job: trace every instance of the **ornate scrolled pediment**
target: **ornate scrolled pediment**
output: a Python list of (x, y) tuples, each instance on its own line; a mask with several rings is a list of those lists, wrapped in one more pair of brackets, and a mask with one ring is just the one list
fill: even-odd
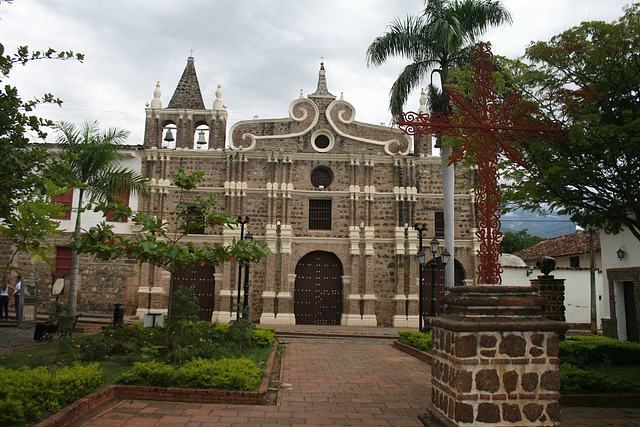
[[(266, 120), (262, 121), (258, 120), (240, 122), (234, 125), (230, 130), (229, 146), (232, 150), (251, 151), (255, 149), (257, 141), (278, 138), (295, 138), (303, 135), (307, 133), (317, 125), (320, 115), (320, 113), (317, 105), (309, 99), (303, 98), (298, 98), (290, 104), (289, 111), (290, 119), (286, 119)], [(270, 125), (274, 124), (272, 133), (259, 135), (255, 134), (256, 124)], [(278, 134), (276, 128), (278, 123), (282, 123), (291, 122), (292, 119), (295, 124), (287, 127), (294, 132)]]
[[(325, 114), (328, 121), (337, 134), (345, 138), (365, 143), (383, 146), (386, 153), (390, 155), (407, 155), (410, 150), (410, 143), (404, 136), (385, 129), (390, 139), (382, 140), (378, 140), (360, 137), (349, 133), (349, 125), (354, 124), (355, 114), (355, 108), (349, 103), (341, 99), (332, 102), (327, 108)], [(359, 126), (377, 128), (379, 126), (358, 123)], [(384, 131), (380, 130), (380, 136), (385, 136)]]

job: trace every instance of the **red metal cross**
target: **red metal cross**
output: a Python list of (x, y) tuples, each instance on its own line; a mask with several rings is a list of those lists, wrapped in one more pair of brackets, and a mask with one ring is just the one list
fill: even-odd
[(469, 103), (458, 91), (448, 87), (444, 87), (455, 112), (447, 117), (438, 112), (431, 115), (411, 112), (403, 114), (397, 124), (408, 134), (429, 134), (437, 137), (450, 136), (462, 142), (454, 148), (448, 164), (456, 164), (467, 157), (471, 157), (477, 165), (476, 203), (477, 207), (477, 230), (476, 234), (480, 241), (478, 275), (478, 284), (501, 284), (501, 269), (498, 262), (500, 254), (499, 244), (502, 234), (500, 230), (500, 198), (497, 165), (502, 151), (511, 160), (525, 167), (524, 159), (513, 143), (517, 141), (556, 138), (565, 138), (567, 131), (558, 123), (548, 119), (536, 117), (537, 107), (533, 103), (524, 101), (519, 92), (503, 100), (498, 98), (493, 89), (495, 83), (493, 57), (487, 44), (479, 43), (472, 48), (473, 74), (472, 81), (473, 97)]

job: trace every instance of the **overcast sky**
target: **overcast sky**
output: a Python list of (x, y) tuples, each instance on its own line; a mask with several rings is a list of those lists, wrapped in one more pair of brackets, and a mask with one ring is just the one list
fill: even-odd
[[(339, 97), (341, 93), (356, 109), (356, 120), (376, 124), (389, 122), (388, 91), (407, 60), (396, 59), (378, 68), (367, 68), (365, 61), (366, 49), (376, 36), (382, 35), (393, 18), (421, 13), (423, 0), (160, 0), (16, 0), (11, 3), (0, 0), (0, 41), (5, 47), (5, 53), (14, 53), (17, 46), (26, 45), (33, 49), (72, 50), (86, 54), (85, 62), (41, 61), (15, 67), (8, 82), (17, 87), (24, 99), (50, 92), (64, 101), (63, 107), (41, 106), (37, 111), (54, 120), (79, 121), (97, 118), (103, 127), (117, 126), (131, 131), (130, 144), (142, 144), (146, 104), (152, 100), (156, 82), (160, 80), (163, 106), (167, 106), (192, 50), (206, 108), (212, 108), (217, 85), (222, 84), (224, 102), (228, 107), (230, 128), (233, 123), (258, 116), (262, 118), (287, 117), (289, 104), (303, 91), (305, 96), (315, 91), (320, 58), (324, 57), (329, 91)], [(585, 20), (613, 21), (623, 14), (622, 7), (631, 2), (619, 0), (503, 0), (515, 19), (512, 26), (490, 30), (483, 39), (492, 43), (494, 54), (517, 57), (531, 41), (544, 40)], [(417, 90), (406, 109), (417, 110), (419, 95)]]

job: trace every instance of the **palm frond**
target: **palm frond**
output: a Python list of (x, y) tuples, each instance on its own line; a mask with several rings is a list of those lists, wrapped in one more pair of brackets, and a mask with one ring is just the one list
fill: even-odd
[(413, 60), (424, 55), (426, 50), (429, 50), (428, 41), (425, 37), (424, 29), (425, 25), (421, 17), (414, 17), (408, 16), (405, 21), (395, 20), (389, 25), (389, 30), (383, 36), (377, 37), (374, 41), (368, 48), (366, 54), (367, 66), (380, 66), (388, 59), (393, 56), (398, 56)]
[(423, 77), (434, 65), (434, 61), (423, 61), (412, 63), (406, 66), (394, 83), (390, 91), (390, 110), (395, 119), (402, 114), (404, 106), (409, 95), (414, 89), (418, 87)]

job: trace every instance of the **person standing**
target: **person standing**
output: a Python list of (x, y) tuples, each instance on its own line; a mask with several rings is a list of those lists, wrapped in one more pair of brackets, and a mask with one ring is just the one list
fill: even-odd
[(7, 284), (9, 283), (5, 281), (4, 285), (0, 289), (0, 319), (2, 319), (4, 311), (4, 319), (8, 321), (9, 299), (9, 289), (13, 290), (15, 289)]
[(16, 320), (20, 320), (20, 312), (19, 314), (20, 306), (21, 282), (22, 276), (18, 275), (17, 279), (18, 281), (13, 289), (13, 292), (15, 300), (15, 304)]

